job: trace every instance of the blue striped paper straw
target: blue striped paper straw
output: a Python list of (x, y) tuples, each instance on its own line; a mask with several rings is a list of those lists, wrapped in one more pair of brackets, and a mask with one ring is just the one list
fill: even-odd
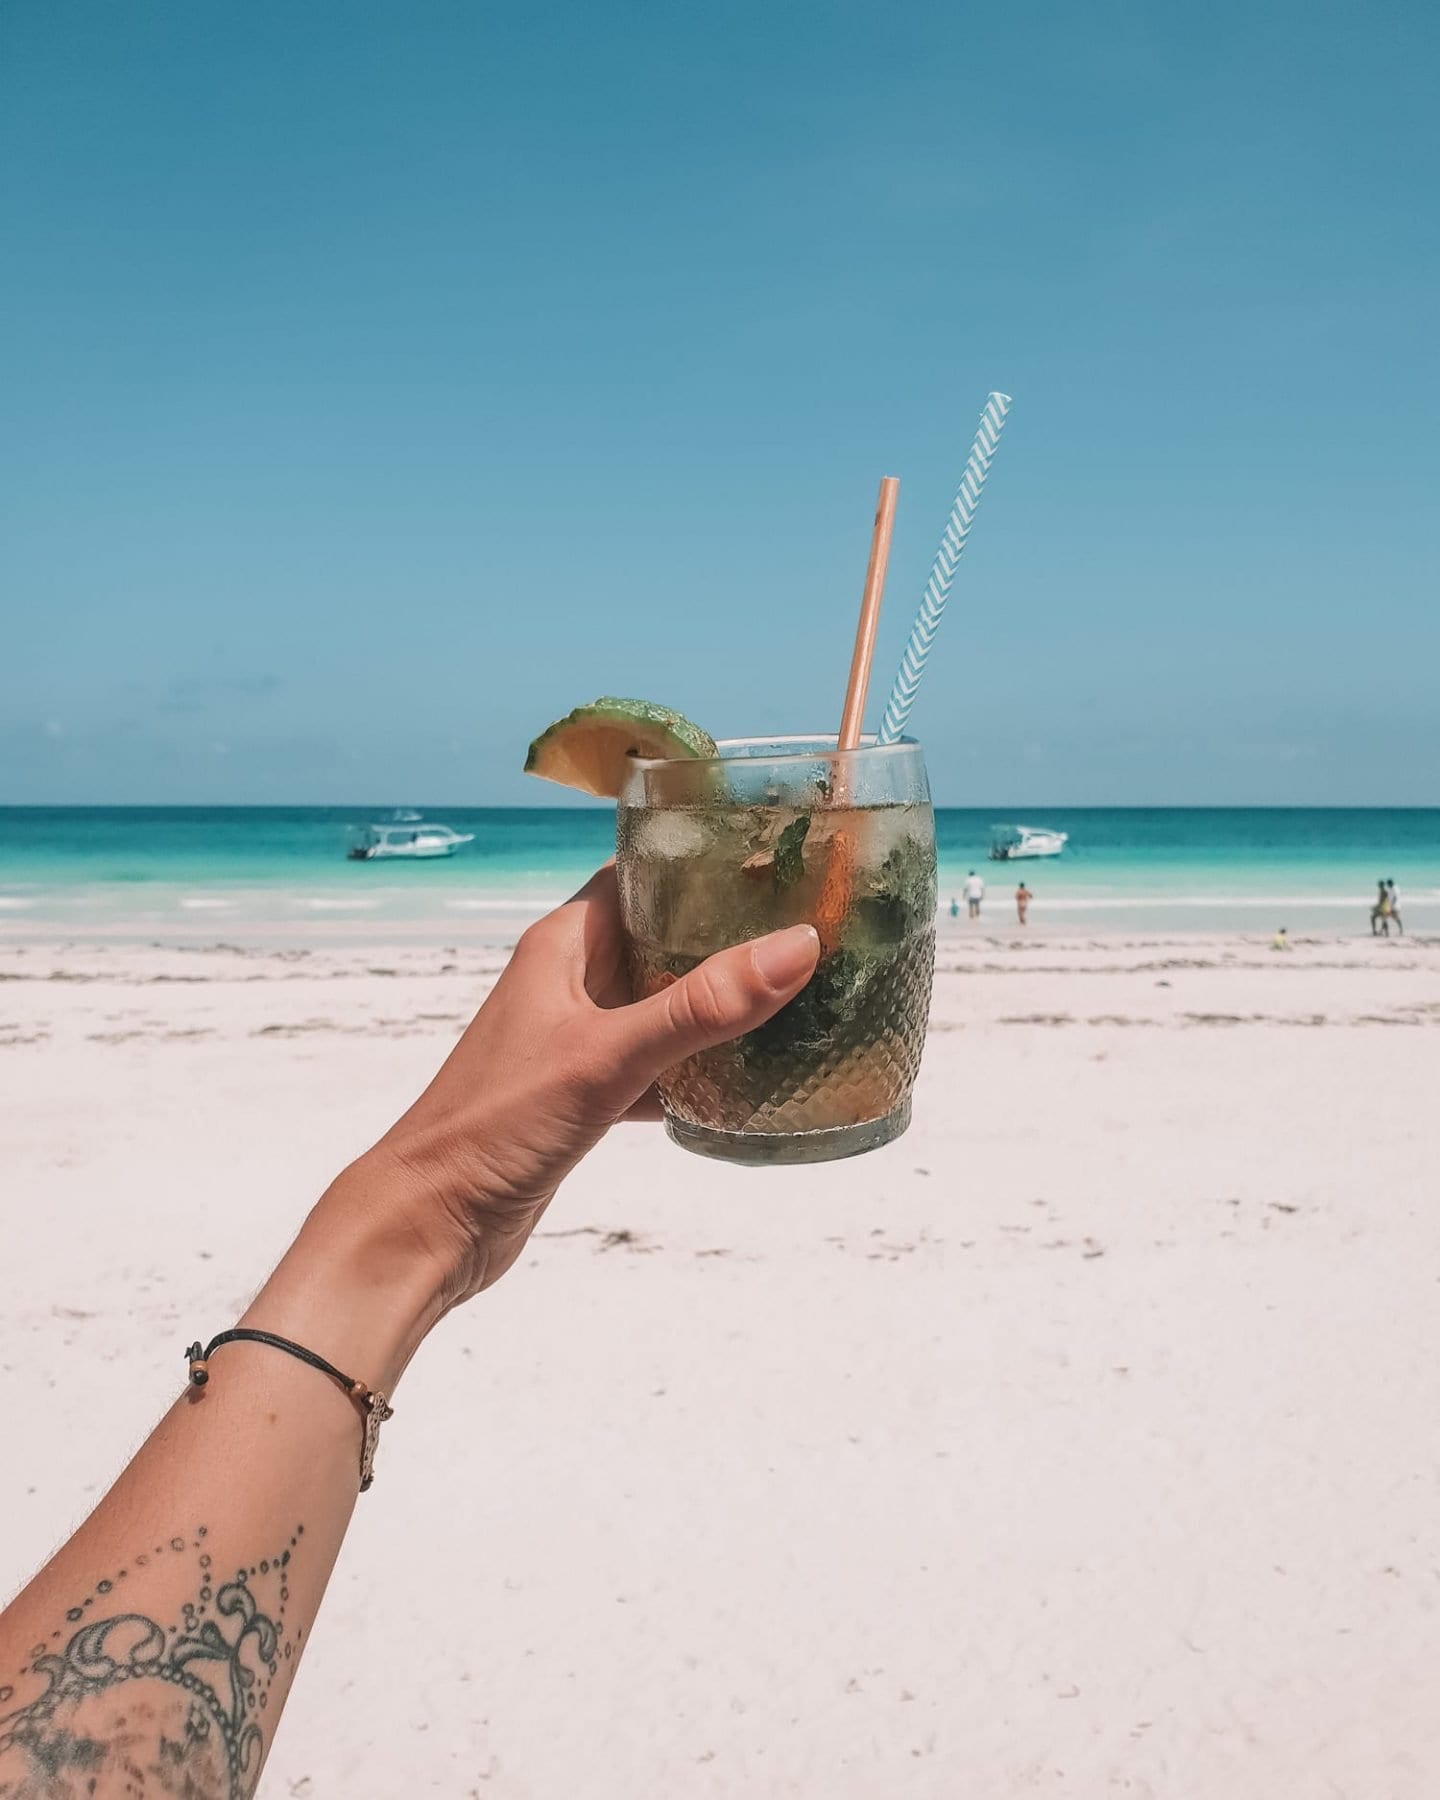
[(1012, 403), (1011, 397), (994, 391), (988, 397), (953, 506), (931, 569), (929, 579), (887, 704), (877, 738), (880, 744), (895, 743), (904, 731), (968, 536), (1004, 422)]

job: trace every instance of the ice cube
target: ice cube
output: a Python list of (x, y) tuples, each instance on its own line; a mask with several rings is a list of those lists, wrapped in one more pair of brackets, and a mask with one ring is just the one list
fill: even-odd
[(685, 860), (699, 855), (706, 849), (707, 837), (701, 821), (692, 814), (683, 811), (660, 809), (643, 814), (639, 820), (634, 842), (640, 857), (671, 861)]

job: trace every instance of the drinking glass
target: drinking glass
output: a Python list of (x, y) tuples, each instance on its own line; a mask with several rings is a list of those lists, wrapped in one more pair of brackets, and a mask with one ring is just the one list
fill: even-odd
[(936, 873), (934, 823), (921, 747), (913, 739), (840, 751), (833, 736), (723, 741), (714, 759), (635, 760), (619, 797), (616, 865), (631, 974), (637, 996), (655, 994), (718, 950), (796, 923), (813, 923), (821, 939), (819, 963), (808, 985), (766, 1024), (729, 1043), (693, 1056), (667, 1072), (658, 1083), (670, 1137), (698, 1154), (746, 1164), (806, 1163), (853, 1155), (887, 1143), (906, 1130), (924, 1040), (933, 974)]

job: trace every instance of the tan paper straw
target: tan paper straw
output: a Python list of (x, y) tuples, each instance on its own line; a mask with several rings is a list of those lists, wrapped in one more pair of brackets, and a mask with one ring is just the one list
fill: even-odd
[[(897, 478), (886, 476), (881, 482), (865, 583), (836, 750), (854, 750), (859, 746), (894, 522), (899, 483)], [(816, 926), (823, 952), (830, 953), (838, 946), (839, 932), (849, 908), (857, 850), (850, 833), (838, 830), (830, 840), (828, 863), (817, 907)], [(849, 803), (849, 780), (843, 757), (837, 757), (832, 767), (830, 805), (842, 807)]]
[(853, 749), (859, 746), (865, 704), (870, 677), (894, 523), (899, 484), (898, 478), (886, 476), (881, 482), (866, 578), (837, 746), (841, 750)]

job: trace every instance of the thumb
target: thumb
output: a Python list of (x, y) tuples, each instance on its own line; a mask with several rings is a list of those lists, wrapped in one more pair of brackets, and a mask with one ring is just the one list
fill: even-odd
[(798, 925), (717, 953), (661, 992), (611, 1014), (616, 1023), (615, 1076), (627, 1092), (627, 1104), (646, 1090), (659, 1074), (698, 1051), (727, 1042), (769, 1019), (804, 986), (814, 972), (819, 952), (819, 937), (813, 925)]

